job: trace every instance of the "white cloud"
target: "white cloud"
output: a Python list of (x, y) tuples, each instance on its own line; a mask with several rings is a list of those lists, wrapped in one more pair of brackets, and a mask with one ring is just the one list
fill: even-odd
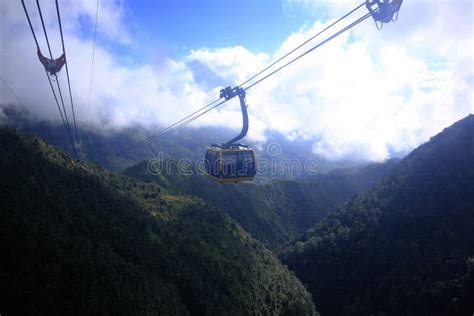
[[(371, 22), (366, 22), (314, 52), (249, 91), (247, 97), (251, 122), (249, 137), (262, 140), (267, 129), (279, 130), (291, 139), (297, 137), (314, 138), (314, 152), (333, 159), (352, 158), (381, 160), (389, 157), (391, 152), (408, 151), (455, 121), (474, 111), (472, 95), (473, 87), (473, 64), (472, 3), (460, 1), (454, 6), (448, 2), (405, 1), (398, 23), (387, 25), (382, 32), (377, 31)], [(287, 38), (273, 56), (252, 52), (241, 46), (216, 49), (196, 48), (181, 60), (165, 58), (158, 64), (125, 65), (100, 42), (97, 47), (91, 106), (89, 116), (94, 123), (104, 126), (124, 126), (137, 123), (146, 124), (171, 124), (216, 98), (222, 85), (238, 84), (331, 22), (323, 20), (302, 29)], [(47, 81), (35, 54), (35, 47), (19, 3), (1, 2), (2, 19), (1, 42), (1, 74), (34, 112), (44, 118), (58, 117)], [(92, 41), (81, 36), (84, 27), (92, 27), (96, 8), (90, 0), (64, 2), (66, 42), (78, 119), (83, 122), (87, 116), (87, 107)], [(123, 3), (103, 0), (100, 9), (99, 32), (108, 40), (131, 46), (133, 36), (127, 26)], [(241, 123), (238, 101), (233, 100), (221, 108), (213, 111), (195, 122), (194, 126), (218, 125), (238, 128)], [(343, 8), (353, 7), (346, 1), (323, 2), (326, 10), (333, 16)], [(0, 102), (14, 102), (13, 97), (5, 89), (1, 89)], [(44, 10), (49, 22), (54, 20), (54, 5)], [(60, 41), (55, 41), (54, 52), (60, 52)], [(47, 27), (54, 33), (58, 28), (51, 22)], [(61, 72), (61, 83), (65, 83), (65, 73)], [(79, 23), (85, 16), (89, 25)], [(315, 2), (305, 1), (304, 6)], [(39, 18), (33, 17), (37, 26)]]
[[(368, 22), (352, 32), (350, 36), (346, 34), (285, 70), (249, 93), (248, 100), (258, 106), (250, 108), (253, 121), (265, 122), (264, 127), (278, 130), (288, 135), (295, 133), (308, 134), (317, 139), (314, 146), (314, 152), (333, 159), (354, 158), (381, 160), (389, 157), (391, 152), (408, 151), (455, 121), (473, 112), (472, 90), (473, 86), (472, 49), (472, 30), (467, 23), (458, 21), (472, 21), (472, 4), (464, 2), (461, 7), (451, 8), (445, 3), (430, 3), (420, 2), (406, 6), (405, 17), (415, 18), (414, 29), (402, 26), (402, 32), (395, 30), (404, 23), (411, 23), (401, 15), (399, 23), (386, 26), (384, 31), (379, 32)], [(315, 22), (314, 26), (291, 35), (272, 58), (276, 59), (325, 26)], [(418, 16), (425, 20), (416, 19), (416, 14), (427, 7), (431, 15), (422, 12)]]
[[(194, 74), (198, 74), (199, 70), (207, 70), (205, 75), (217, 74), (221, 77), (227, 79), (229, 84), (237, 85), (253, 75), (256, 69), (260, 69), (264, 67), (269, 58), (266, 54), (260, 53), (254, 54), (241, 46), (237, 46), (213, 50), (205, 49), (191, 50), (191, 53), (185, 58), (186, 64), (191, 64), (190, 67)], [(200, 65), (199, 69), (193, 69), (196, 64)]]

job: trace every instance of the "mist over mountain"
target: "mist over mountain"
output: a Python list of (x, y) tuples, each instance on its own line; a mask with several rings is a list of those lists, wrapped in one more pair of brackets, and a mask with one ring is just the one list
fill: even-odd
[[(212, 144), (219, 144), (233, 138), (239, 130), (212, 127), (192, 128), (182, 129), (163, 138), (146, 140), (164, 128), (160, 125), (153, 128), (136, 125), (135, 127), (112, 129), (93, 127), (85, 129), (79, 127), (78, 132), (80, 136), (79, 151), (80, 158), (100, 165), (108, 169), (118, 171), (123, 170), (146, 159), (154, 158), (162, 160), (171, 158), (176, 159), (184, 159), (192, 164), (202, 164), (206, 148)], [(256, 182), (266, 182), (271, 179), (296, 179), (330, 171), (337, 168), (354, 166), (368, 162), (357, 159), (351, 160), (329, 160), (313, 153), (313, 141), (302, 138), (290, 140), (280, 133), (274, 131), (268, 133), (266, 141), (262, 142), (250, 142), (249, 145), (255, 149), (260, 165)], [(72, 155), (74, 154), (62, 125), (38, 119), (25, 109), (17, 106), (0, 106), (3, 113), (3, 118), (0, 123), (23, 131), (36, 134), (52, 144), (63, 148)]]

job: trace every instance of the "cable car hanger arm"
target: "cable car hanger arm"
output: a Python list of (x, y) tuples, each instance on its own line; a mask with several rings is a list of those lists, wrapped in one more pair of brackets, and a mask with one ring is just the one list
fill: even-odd
[(245, 98), (246, 94), (244, 89), (240, 87), (231, 88), (230, 86), (225, 88), (220, 91), (220, 98), (225, 98), (226, 101), (238, 96), (239, 98), (242, 115), (243, 120), (242, 127), (240, 134), (223, 144), (223, 147), (228, 148), (230, 147), (238, 141), (245, 137), (248, 131), (249, 124), (248, 121), (248, 115), (246, 102)]
[(377, 29), (381, 30), (384, 23), (395, 22), (398, 18), (398, 14), (401, 6), (404, 0), (366, 0), (366, 6), (369, 12), (372, 16), (375, 22)]

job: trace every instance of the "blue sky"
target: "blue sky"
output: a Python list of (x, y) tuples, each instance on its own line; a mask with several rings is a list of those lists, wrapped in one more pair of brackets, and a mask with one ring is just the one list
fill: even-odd
[[(472, 0), (404, 0), (398, 22), (386, 25), (382, 31), (376, 30), (373, 21), (367, 20), (342, 36), (322, 47), (248, 92), (250, 127), (248, 137), (255, 141), (264, 140), (268, 132), (277, 131), (291, 139), (302, 138), (314, 141), (313, 152), (329, 159), (357, 158), (379, 161), (390, 157), (391, 152), (407, 152), (456, 121), (473, 112), (474, 70), (473, 34), (474, 4)], [(96, 0), (60, 0), (71, 81), (78, 122), (104, 131), (139, 124), (155, 129), (172, 124), (216, 98), (222, 86), (238, 84), (304, 41), (360, 3), (352, 0), (264, 0), (224, 1), (186, 0), (164, 1), (100, 0), (97, 44), (90, 107), (88, 102), (92, 49), (92, 39)], [(41, 65), (36, 56), (36, 49), (19, 1), (0, 1), (1, 19), (0, 74), (17, 93), (32, 113), (43, 119), (58, 122), (59, 117)], [(241, 123), (238, 102), (232, 101), (195, 121), (192, 126), (217, 126), (238, 128)], [(59, 53), (61, 48), (53, 1), (41, 1), (54, 52)], [(0, 104), (17, 102), (6, 87), (0, 86)], [(31, 12), (35, 28), (40, 28), (38, 16)], [(35, 0), (25, 0), (28, 7), (35, 9)], [(362, 7), (355, 17), (368, 12)], [(60, 73), (60, 83), (64, 80), (64, 74)]]
[[(289, 35), (296, 31), (306, 24), (324, 16), (324, 11), (320, 10), (319, 18), (317, 11), (289, 7), (275, 0), (251, 0), (237, 1), (197, 0), (163, 0), (149, 1), (132, 1), (125, 3), (125, 15), (132, 23), (128, 24), (134, 33), (134, 44), (132, 54), (145, 61), (158, 51), (173, 58), (179, 58), (188, 54), (191, 49), (227, 47), (241, 45), (254, 52), (273, 53)], [(122, 47), (114, 47), (117, 51), (124, 52)]]

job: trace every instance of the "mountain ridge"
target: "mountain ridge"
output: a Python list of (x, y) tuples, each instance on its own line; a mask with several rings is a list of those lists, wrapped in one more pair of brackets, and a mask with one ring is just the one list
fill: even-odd
[(474, 295), (474, 197), (474, 116), (470, 115), (432, 138), (399, 162), (396, 166), (380, 183), (370, 190), (355, 197), (339, 211), (329, 216), (281, 251), (280, 257), (309, 288), (322, 315), (344, 314), (403, 315), (470, 315), (474, 310), (471, 299)]
[(299, 314), (316, 315), (310, 295), (292, 273), (282, 266), (276, 257), (227, 216), (201, 200), (184, 195), (164, 194), (156, 184), (143, 182), (107, 171), (100, 167), (72, 159), (65, 153), (50, 146), (38, 138), (0, 127), (0, 173), (3, 183), (0, 189), (0, 243), (3, 255), (0, 265), (0, 277), (2, 288), (8, 289), (0, 304), (0, 310), (8, 314), (119, 314), (187, 314), (258, 313)]

